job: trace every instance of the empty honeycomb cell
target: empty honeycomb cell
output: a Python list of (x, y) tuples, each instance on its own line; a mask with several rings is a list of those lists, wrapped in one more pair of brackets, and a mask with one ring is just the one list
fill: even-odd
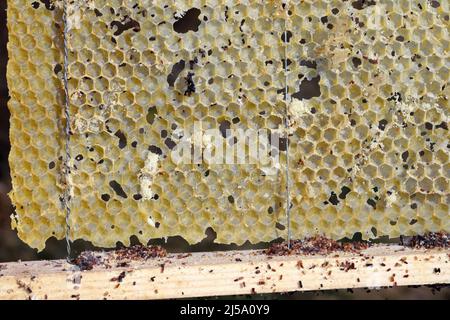
[[(42, 250), (48, 237), (63, 238), (65, 212), (60, 200), (67, 180), (73, 187), (70, 222), (72, 239), (82, 238), (102, 247), (113, 247), (118, 241), (128, 245), (133, 234), (143, 243), (153, 238), (181, 235), (191, 243), (200, 242), (209, 226), (217, 233), (216, 242), (233, 243), (268, 241), (287, 235), (286, 204), (286, 143), (284, 133), (289, 133), (290, 187), (292, 236), (298, 238), (319, 233), (335, 238), (351, 237), (360, 231), (364, 238), (405, 235), (440, 230), (449, 231), (448, 190), (449, 169), (448, 98), (448, 3), (444, 1), (420, 2), (383, 0), (370, 2), (325, 0), (289, 1), (181, 1), (169, 4), (163, 1), (91, 0), (68, 4), (68, 69), (70, 108), (70, 176), (63, 175), (64, 147), (63, 33), (62, 1), (38, 2), (36, 6), (24, 0), (11, 0), (8, 7), (9, 49), (8, 82), (12, 98), (8, 105), (11, 112), (11, 170), (13, 181), (11, 197), (16, 208), (12, 223), (18, 230), (19, 237), (32, 246)], [(240, 143), (244, 136), (229, 130), (267, 129), (277, 132), (281, 138), (278, 148), (271, 146), (271, 154), (280, 156), (276, 175), (267, 174), (268, 167), (260, 163), (214, 164), (205, 159), (202, 163), (185, 164), (172, 162), (171, 154), (185, 142), (196, 121), (201, 121), (203, 130), (217, 128), (222, 146)], [(202, 150), (214, 153), (210, 145), (212, 136), (202, 140)], [(284, 129), (286, 115), (289, 127)]]

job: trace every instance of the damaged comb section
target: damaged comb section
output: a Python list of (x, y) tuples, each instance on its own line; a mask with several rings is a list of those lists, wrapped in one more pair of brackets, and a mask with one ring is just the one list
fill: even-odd
[[(285, 8), (280, 1), (232, 1), (215, 5), (198, 1), (189, 2), (84, 0), (69, 4), (68, 69), (71, 124), (71, 173), (68, 181), (72, 184), (71, 239), (85, 239), (100, 247), (114, 247), (118, 241), (128, 246), (130, 237), (135, 234), (143, 244), (153, 238), (180, 235), (193, 244), (203, 239), (207, 228), (213, 227), (219, 243), (236, 243), (268, 241), (287, 235), (285, 188), (286, 139), (274, 142), (285, 134), (283, 109), (288, 111), (291, 232), (294, 239), (323, 234), (331, 239), (350, 238), (359, 231), (364, 239), (450, 231), (449, 207), (448, 58), (448, 3), (444, 1), (372, 1), (290, 0)], [(48, 237), (64, 237), (64, 211), (60, 201), (65, 182), (61, 175), (64, 134), (62, 68), (62, 1), (34, 2), (11, 0), (8, 6), (9, 49), (8, 83), (11, 94), (11, 173), (13, 185), (11, 196), (16, 212), (12, 220), (20, 238), (33, 247), (42, 250)], [(188, 153), (196, 154), (196, 136), (187, 134), (200, 121), (203, 130), (215, 128), (220, 132), (217, 138), (225, 146), (237, 146), (243, 140), (236, 130), (259, 129), (270, 130), (268, 151), (271, 159), (279, 154), (279, 163), (273, 166), (257, 163), (213, 164), (205, 161), (177, 164), (171, 156), (186, 144)], [(206, 134), (200, 144), (200, 155), (210, 152), (214, 136)], [(286, 87), (290, 95), (288, 107), (284, 106)]]

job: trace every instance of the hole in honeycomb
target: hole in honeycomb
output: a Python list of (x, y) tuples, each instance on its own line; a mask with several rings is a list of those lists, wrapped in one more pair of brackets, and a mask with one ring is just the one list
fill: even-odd
[(221, 134), (223, 138), (227, 138), (229, 131), (231, 127), (231, 123), (227, 120), (222, 120), (221, 122), (220, 120), (219, 129)]
[(175, 82), (177, 79), (179, 75), (183, 70), (185, 67), (185, 61), (183, 60), (181, 60), (173, 65), (171, 73), (167, 76), (167, 83), (168, 83), (170, 87), (174, 87)]
[(154, 145), (150, 145), (148, 150), (153, 153), (158, 155), (162, 155), (162, 151), (161, 148), (158, 147)]
[(154, 123), (156, 115), (157, 115), (157, 108), (153, 106), (153, 107), (148, 108), (146, 118), (147, 123), (151, 125), (152, 124)]
[(96, 17), (100, 17), (103, 16), (103, 15), (99, 9), (95, 8), (94, 7), (94, 12), (96, 16)]
[(275, 224), (276, 229), (280, 230), (282, 231), (286, 229), (286, 227), (282, 224), (278, 222)]
[(187, 33), (188, 31), (192, 31), (197, 32), (201, 22), (198, 18), (201, 12), (198, 8), (192, 8), (188, 10), (175, 22), (174, 21), (173, 28), (177, 33)]
[(401, 157), (404, 163), (405, 162), (406, 162), (409, 156), (409, 151), (404, 151), (401, 156)]
[(437, 129), (441, 129), (449, 131), (448, 130), (448, 123), (443, 121), (444, 122), (442, 122), (434, 127)]
[(346, 186), (343, 186), (341, 189), (341, 193), (339, 194), (339, 198), (345, 200), (347, 195), (347, 194), (351, 192), (351, 189)]
[(319, 81), (320, 83), (320, 75), (317, 76), (312, 78), (309, 80), (305, 79), (304, 78), (299, 87), (299, 91), (292, 94), (293, 98), (301, 100), (305, 99), (306, 100), (310, 99), (314, 97), (319, 97), (321, 93), (320, 88)]
[(289, 43), (291, 38), (292, 38), (292, 32), (288, 30), (288, 31), (282, 33), (281, 40), (286, 43)]
[(187, 75), (185, 78), (186, 85), (186, 89), (184, 93), (185, 96), (190, 96), (191, 94), (196, 92), (196, 87), (193, 79), (194, 73), (190, 72), (189, 71)]
[(358, 10), (362, 10), (370, 6), (372, 6), (376, 5), (376, 1), (372, 0), (356, 0), (358, 1), (353, 1), (352, 4), (353, 8), (357, 9)]
[(430, 3), (430, 4), (433, 8), (437, 8), (441, 6), (440, 5), (439, 1), (435, 0), (431, 0)]
[(353, 57), (352, 60), (353, 66), (356, 68), (358, 68), (362, 63), (361, 59), (357, 57)]
[(116, 194), (117, 195), (123, 198), (128, 198), (127, 194), (125, 192), (122, 187), (117, 181), (113, 180), (109, 182), (110, 187), (113, 189)]
[(374, 227), (372, 227), (371, 230), (372, 233), (374, 238), (378, 237), (377, 236), (377, 229)]
[(383, 131), (385, 130), (386, 126), (388, 123), (389, 122), (385, 119), (381, 119), (383, 120), (380, 120), (378, 124), (378, 128)]
[(142, 199), (143, 198), (141, 194), (134, 194), (133, 197), (133, 199), (137, 201)]
[(300, 62), (300, 66), (304, 66), (308, 68), (316, 69), (317, 67), (317, 62), (312, 60), (301, 60)]
[(174, 149), (176, 145), (175, 141), (174, 141), (170, 138), (166, 138), (164, 141), (165, 145), (171, 150), (173, 150)]
[(62, 67), (61, 64), (56, 64), (54, 68), (54, 72), (56, 75), (60, 72), (62, 71)]
[(135, 32), (139, 32), (141, 29), (140, 23), (127, 15), (123, 17), (121, 21), (112, 21), (110, 25), (113, 30), (115, 26), (116, 27), (116, 31), (114, 32), (114, 36), (118, 36), (122, 34), (124, 32), (131, 29)]
[(367, 204), (369, 205), (374, 209), (376, 209), (377, 204), (375, 200), (370, 198), (367, 200)]
[[(41, 3), (43, 3), (46, 9), (51, 11), (55, 10), (55, 3), (54, 5), (53, 0), (40, 0)], [(34, 9), (35, 7), (35, 9), (39, 8), (39, 3), (36, 4), (36, 1), (32, 3)]]
[(118, 145), (120, 149), (121, 149), (125, 148), (127, 144), (127, 140), (125, 134), (120, 130), (118, 130), (115, 134), (116, 137), (119, 138), (119, 143)]
[(331, 192), (331, 194), (328, 200), (332, 205), (336, 205), (340, 202), (335, 192)]

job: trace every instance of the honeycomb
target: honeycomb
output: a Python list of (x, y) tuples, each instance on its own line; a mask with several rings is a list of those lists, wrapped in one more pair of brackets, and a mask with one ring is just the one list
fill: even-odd
[(9, 157), (12, 182), (12, 189), (10, 196), (16, 212), (12, 217), (12, 226), (17, 229), (19, 237), (32, 247), (43, 249), (47, 238), (52, 237), (63, 238), (65, 233), (64, 211), (61, 204), (60, 197), (64, 190), (64, 180), (60, 173), (63, 161), (64, 121), (62, 114), (64, 99), (61, 79), (62, 75), (63, 47), (62, 37), (61, 12), (53, 9), (53, 5), (21, 0), (8, 1), (8, 9), (7, 13), (9, 34), (8, 51), (9, 58), (7, 72), (7, 76), (10, 98), (8, 106), (11, 113), (10, 124), (10, 132), (11, 148)]
[[(61, 174), (65, 138), (64, 134), (63, 45), (62, 2), (9, 0), (8, 27), (10, 31), (8, 81), (11, 92), (11, 170), (13, 182), (11, 197), (17, 209), (12, 221), (21, 239), (33, 247), (43, 249), (48, 237), (64, 238), (65, 213), (61, 200), (66, 180), (71, 189), (71, 239), (85, 239), (100, 247), (113, 247), (118, 242), (128, 245), (133, 234), (145, 244), (149, 239), (179, 235), (192, 244), (202, 240), (208, 227), (215, 230), (219, 244), (267, 241), (286, 236), (289, 223), (294, 239), (321, 233), (336, 239), (352, 236), (359, 231), (364, 239), (423, 233), (427, 231), (449, 231), (449, 190), (448, 77), (449, 11), (447, 1), (340, 1), (336, 0), (246, 1), (185, 0), (176, 2), (124, 0), (81, 0), (68, 4), (68, 60), (71, 170), (67, 179)], [(188, 131), (195, 134), (199, 122), (202, 130), (219, 129), (221, 137), (203, 137), (201, 151), (210, 153), (210, 139), (219, 139), (224, 146), (232, 146), (246, 140), (239, 132), (249, 129), (269, 131), (269, 157), (279, 156), (278, 170), (256, 162), (221, 164), (205, 161), (175, 162), (170, 155), (181, 146)], [(286, 215), (286, 187), (289, 182), (290, 222)], [(286, 171), (287, 153), (290, 165)]]

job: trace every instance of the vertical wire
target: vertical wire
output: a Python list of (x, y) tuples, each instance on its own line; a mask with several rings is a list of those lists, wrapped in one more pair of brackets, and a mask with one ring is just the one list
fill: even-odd
[(63, 82), (65, 94), (64, 114), (66, 119), (65, 130), (65, 158), (64, 163), (65, 185), (64, 195), (65, 219), (66, 227), (65, 234), (67, 250), (67, 255), (66, 260), (71, 264), (71, 246), (70, 233), (71, 229), (70, 224), (70, 217), (71, 211), (70, 206), (71, 194), (70, 177), (69, 179), (70, 171), (70, 137), (71, 133), (70, 122), (70, 104), (69, 99), (68, 76), (68, 38), (67, 9), (67, 0), (63, 0), (63, 19), (64, 29), (63, 33), (64, 51), (64, 59)]
[(289, 106), (288, 85), (288, 66), (287, 59), (288, 53), (288, 39), (287, 35), (288, 19), (288, 6), (289, 0), (286, 0), (285, 5), (284, 38), (284, 44), (285, 42), (284, 50), (285, 60), (284, 64), (285, 80), (285, 129), (286, 153), (286, 206), (287, 232), (287, 243), (289, 250), (291, 246), (291, 233), (290, 210), (291, 203), (290, 196), (290, 187), (289, 164), (289, 123), (288, 119), (289, 115), (288, 110)]

